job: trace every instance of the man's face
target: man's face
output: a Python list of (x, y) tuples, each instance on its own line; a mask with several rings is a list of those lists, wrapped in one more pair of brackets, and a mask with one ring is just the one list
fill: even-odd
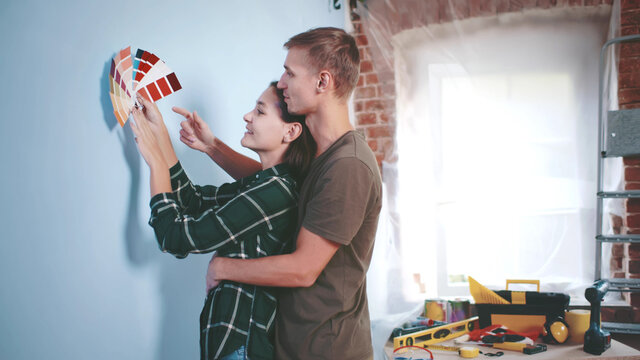
[(318, 81), (317, 74), (307, 62), (305, 58), (307, 50), (298, 48), (291, 48), (288, 52), (284, 66), (285, 70), (278, 83), (278, 88), (283, 90), (289, 113), (300, 115), (305, 115), (315, 111), (317, 98), (316, 86)]

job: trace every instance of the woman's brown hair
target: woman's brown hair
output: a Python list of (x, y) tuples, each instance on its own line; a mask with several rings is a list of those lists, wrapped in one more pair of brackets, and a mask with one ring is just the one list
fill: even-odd
[(283, 163), (288, 164), (300, 182), (304, 179), (311, 163), (315, 156), (316, 148), (316, 144), (306, 124), (304, 115), (294, 115), (289, 113), (284, 97), (283, 90), (277, 88), (277, 82), (275, 81), (268, 85), (273, 88), (276, 93), (278, 100), (278, 106), (280, 110), (282, 119), (287, 123), (292, 123), (297, 122), (301, 124), (302, 128), (300, 136), (290, 143), (283, 157)]

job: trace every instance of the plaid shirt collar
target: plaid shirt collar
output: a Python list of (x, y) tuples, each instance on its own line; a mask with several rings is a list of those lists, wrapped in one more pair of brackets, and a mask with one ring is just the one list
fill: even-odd
[(238, 181), (243, 185), (247, 185), (257, 181), (261, 181), (267, 178), (275, 176), (281, 176), (283, 177), (289, 174), (290, 176), (291, 171), (290, 166), (284, 163), (279, 164), (274, 166), (260, 171), (252, 175), (242, 178)]

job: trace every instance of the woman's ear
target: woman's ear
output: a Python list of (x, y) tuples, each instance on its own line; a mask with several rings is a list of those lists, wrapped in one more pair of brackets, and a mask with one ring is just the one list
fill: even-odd
[(283, 138), (283, 143), (290, 143), (297, 139), (301, 134), (302, 132), (302, 125), (298, 122), (294, 122), (292, 123), (286, 123), (286, 131)]

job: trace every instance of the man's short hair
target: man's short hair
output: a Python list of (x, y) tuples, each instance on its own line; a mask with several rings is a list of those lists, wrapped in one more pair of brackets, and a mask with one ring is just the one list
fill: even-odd
[(328, 27), (322, 27), (309, 30), (294, 36), (287, 41), (283, 46), (289, 50), (295, 48), (302, 48), (307, 50), (307, 61), (318, 71), (326, 69), (332, 74), (335, 84), (335, 93), (338, 98), (343, 99), (348, 98), (357, 85), (359, 75), (360, 59), (359, 52), (354, 38), (343, 30), (338, 28)]

